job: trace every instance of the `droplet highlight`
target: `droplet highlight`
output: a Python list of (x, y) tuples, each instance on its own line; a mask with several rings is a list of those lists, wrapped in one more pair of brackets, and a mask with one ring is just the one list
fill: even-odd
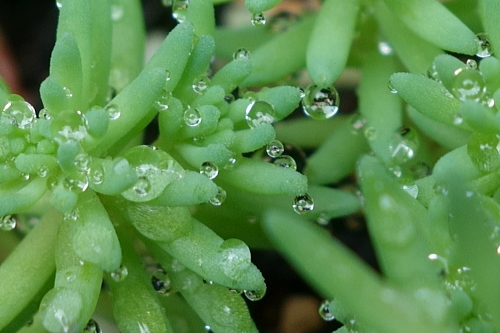
[(266, 291), (265, 289), (263, 290), (244, 290), (244, 294), (247, 299), (251, 301), (256, 301), (261, 300), (265, 295)]
[(480, 72), (474, 69), (470, 68), (460, 68), (455, 71), (455, 75), (452, 80), (451, 84), (451, 88), (450, 92), (457, 98), (462, 101), (471, 100), (480, 102), (483, 98), (486, 92), (486, 84), (484, 78)]
[(249, 59), (250, 57), (250, 52), (247, 50), (243, 48), (241, 48), (237, 50), (233, 53), (233, 60), (245, 59)]
[(120, 282), (124, 280), (128, 275), (128, 270), (126, 266), (121, 265), (119, 268), (111, 272), (110, 273), (111, 278), (115, 281), (118, 282)]
[(324, 300), (320, 305), (318, 311), (319, 314), (322, 319), (326, 321), (333, 321), (335, 318), (330, 308), (330, 301), (328, 300)]
[(270, 104), (264, 101), (254, 101), (248, 105), (246, 109), (246, 121), (250, 128), (254, 128), (261, 124), (270, 124), (274, 122), (275, 118), (275, 111), (274, 107)]
[(266, 19), (263, 13), (256, 13), (258, 14), (253, 14), (251, 20), (252, 25), (257, 26), (262, 26), (266, 24)]
[(226, 200), (227, 194), (225, 190), (220, 187), (218, 187), (218, 191), (214, 198), (213, 197), (210, 201), (210, 203), (215, 206), (220, 206)]
[(287, 155), (281, 155), (274, 160), (273, 163), (275, 166), (287, 169), (297, 170), (297, 164), (295, 160), (291, 156)]
[(183, 118), (186, 125), (192, 127), (198, 126), (201, 123), (202, 119), (201, 114), (198, 109), (188, 107), (184, 112)]
[(200, 169), (200, 174), (202, 174), (209, 178), (209, 179), (213, 179), (217, 177), (219, 171), (217, 165), (211, 162), (203, 162)]
[(284, 151), (284, 145), (278, 140), (273, 140), (267, 144), (266, 147), (266, 152), (268, 156), (272, 158), (276, 158), (282, 155)]
[(486, 33), (478, 33), (476, 36), (477, 40), (476, 38), (477, 47), (476, 56), (480, 58), (484, 58), (488, 57), (492, 55), (490, 41), (489, 43), (488, 36)]
[(6, 231), (10, 231), (14, 229), (15, 228), (17, 223), (17, 219), (14, 216), (10, 215), (6, 215), (0, 218), (0, 230)]
[(208, 77), (206, 76), (201, 76), (199, 77), (194, 79), (192, 84), (192, 88), (196, 93), (201, 94), (202, 94), (208, 89), (210, 81)]
[(172, 6), (172, 17), (179, 23), (183, 23), (186, 19), (188, 6), (189, 4), (189, 0), (174, 0)]
[(21, 99), (15, 95), (11, 95), (11, 97), (16, 96), (15, 101), (14, 98), (10, 101), (4, 106), (2, 114), (2, 118), (6, 118), (15, 126), (21, 129), (25, 129), (30, 128), (36, 117), (36, 112), (32, 105), (25, 101)]
[(120, 110), (118, 106), (114, 104), (109, 104), (109, 105), (105, 107), (105, 110), (108, 114), (111, 120), (115, 120), (119, 118), (121, 114)]

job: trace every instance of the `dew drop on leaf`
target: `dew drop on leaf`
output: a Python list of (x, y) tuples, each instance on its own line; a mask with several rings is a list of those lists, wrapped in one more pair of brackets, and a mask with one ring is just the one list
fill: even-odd
[(111, 278), (115, 281), (118, 282), (120, 282), (124, 280), (128, 275), (128, 270), (126, 266), (121, 265), (119, 268), (111, 272), (110, 273)]
[(401, 129), (399, 133), (395, 133), (389, 141), (389, 148), (391, 159), (394, 164), (401, 164), (406, 162), (415, 157), (418, 147), (418, 139), (417, 135), (415, 131), (406, 127)]
[(11, 95), (11, 100), (4, 106), (2, 114), (2, 118), (5, 118), (9, 121), (14, 125), (21, 129), (25, 129), (30, 128), (36, 117), (36, 113), (32, 105), (25, 101), (21, 98), (16, 95)]
[(287, 155), (280, 155), (282, 156), (278, 156), (273, 162), (273, 163), (275, 166), (287, 169), (297, 170), (297, 164), (296, 162), (291, 156)]
[(6, 215), (0, 218), (0, 230), (7, 231), (13, 230), (16, 227), (17, 221), (15, 217), (11, 215)]
[(118, 106), (114, 104), (110, 104), (106, 106), (105, 109), (109, 116), (111, 120), (115, 120), (119, 118), (121, 114), (120, 110)]
[(192, 88), (196, 93), (201, 94), (205, 92), (208, 88), (210, 81), (208, 77), (206, 76), (201, 76), (194, 79), (192, 84)]
[(320, 87), (314, 84), (310, 84), (306, 89), (304, 98), (302, 100), (302, 109), (305, 114), (315, 120), (321, 120), (328, 119), (336, 115), (339, 109), (340, 98), (338, 92), (334, 86), (326, 87)]
[(257, 26), (262, 26), (266, 24), (266, 19), (263, 13), (256, 13), (258, 14), (253, 14), (251, 20), (252, 25)]
[(225, 200), (227, 196), (227, 194), (225, 190), (220, 187), (218, 187), (218, 191), (214, 198), (213, 197), (210, 201), (210, 203), (215, 206), (220, 206)]
[(293, 202), (292, 207), (295, 212), (299, 214), (304, 214), (308, 212), (313, 210), (314, 206), (314, 202), (312, 198), (306, 193), (305, 194), (299, 195), (294, 198)]
[(202, 119), (201, 113), (200, 113), (198, 109), (189, 107), (189, 108), (184, 111), (183, 119), (187, 126), (193, 127), (197, 126), (201, 123)]
[(179, 23), (183, 23), (186, 19), (187, 11), (189, 3), (189, 0), (174, 0), (172, 6), (172, 15), (175, 20)]
[(261, 300), (265, 295), (266, 291), (265, 289), (263, 290), (244, 290), (244, 294), (247, 299), (251, 301), (256, 301)]
[(247, 50), (243, 48), (241, 48), (237, 50), (233, 53), (233, 60), (245, 59), (249, 59), (250, 57), (250, 52)]
[(267, 144), (266, 147), (266, 152), (269, 157), (274, 158), (281, 156), (284, 151), (284, 145), (278, 140), (273, 140)]
[(486, 33), (478, 33), (476, 36), (477, 40), (476, 38), (477, 47), (476, 56), (480, 58), (484, 58), (488, 57), (492, 55), (490, 43), (488, 39), (488, 37)]
[(329, 300), (324, 300), (320, 305), (318, 311), (321, 318), (326, 321), (333, 321), (335, 318), (333, 314), (330, 309), (330, 307), (331, 305)]
[(377, 46), (379, 53), (383, 56), (389, 56), (393, 55), (394, 52), (392, 46), (386, 41), (382, 41), (378, 42)]
[(480, 72), (474, 69), (470, 68), (460, 68), (456, 70), (451, 83), (451, 91), (452, 95), (462, 101), (470, 100), (479, 101), (482, 99), (486, 92), (486, 84), (484, 78)]
[(83, 332), (86, 333), (102, 333), (102, 331), (100, 327), (96, 321), (92, 319), (90, 319), (85, 327)]
[(151, 188), (151, 185), (149, 181), (146, 177), (139, 177), (138, 181), (133, 185), (132, 189), (137, 195), (142, 196), (146, 196)]
[(270, 104), (264, 101), (254, 101), (248, 105), (246, 109), (246, 121), (250, 128), (254, 128), (261, 124), (271, 124), (275, 119), (275, 111), (274, 107)]
[(172, 95), (172, 93), (164, 89), (157, 100), (155, 101), (154, 106), (159, 112), (167, 110), (169, 106), (168, 104)]
[(210, 162), (206, 161), (208, 162), (203, 162), (200, 169), (200, 174), (202, 174), (209, 178), (209, 179), (213, 179), (217, 177), (219, 171), (217, 165), (213, 164), (215, 163)]

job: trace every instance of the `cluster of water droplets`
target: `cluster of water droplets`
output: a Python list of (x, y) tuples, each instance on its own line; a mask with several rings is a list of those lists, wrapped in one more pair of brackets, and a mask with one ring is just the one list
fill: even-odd
[(311, 84), (305, 89), (302, 101), (302, 108), (304, 113), (311, 118), (317, 120), (323, 120), (331, 118), (336, 115), (339, 110), (340, 98), (338, 91), (333, 85), (328, 87), (321, 87), (315, 84)]

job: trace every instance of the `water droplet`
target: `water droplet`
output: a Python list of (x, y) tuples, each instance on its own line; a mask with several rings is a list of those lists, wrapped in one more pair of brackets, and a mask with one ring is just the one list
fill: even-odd
[(437, 69), (435, 64), (431, 64), (433, 65), (427, 70), (427, 77), (435, 81), (440, 82), (441, 82)]
[(266, 152), (269, 157), (274, 158), (281, 156), (284, 151), (284, 145), (278, 140), (273, 140), (267, 144), (266, 147)]
[(118, 21), (122, 18), (124, 14), (124, 10), (122, 6), (118, 5), (112, 5), (111, 8), (111, 19), (116, 22), (117, 21)]
[(202, 119), (201, 114), (196, 108), (192, 108), (188, 107), (184, 112), (183, 118), (187, 126), (193, 127), (197, 126), (201, 123)]
[(89, 183), (88, 177), (85, 173), (77, 172), (70, 175), (69, 175), (65, 178), (63, 183), (64, 187), (72, 191), (78, 192), (78, 193), (86, 191), (88, 187)]
[[(2, 114), (2, 118), (7, 118), (11, 123), (19, 128), (24, 129), (31, 127), (33, 122), (36, 117), (36, 112), (32, 105), (25, 101), (12, 98), (14, 99), (10, 101), (4, 106)], [(12, 95), (9, 97), (13, 97)]]
[(237, 50), (233, 53), (233, 60), (245, 59), (249, 59), (250, 57), (250, 52), (247, 50), (243, 48), (241, 48)]
[(56, 6), (58, 9), (62, 8), (62, 6), (63, 0), (56, 0)]
[(210, 286), (214, 285), (214, 281), (204, 279), (202, 280), (204, 285)]
[(204, 325), (204, 331), (208, 333), (213, 333), (213, 332), (210, 326), (208, 325)]
[(226, 170), (230, 170), (234, 169), (237, 163), (237, 160), (235, 156), (231, 156), (227, 161), (225, 165), (222, 167)]
[(273, 163), (275, 166), (287, 169), (297, 170), (297, 164), (293, 158), (291, 156), (287, 155), (282, 155), (274, 159)]
[(89, 173), (89, 180), (94, 184), (98, 185), (102, 183), (104, 179), (104, 169), (102, 165), (100, 164), (98, 164), (91, 167)]
[(392, 46), (386, 41), (380, 41), (377, 45), (378, 50), (381, 55), (384, 56), (389, 56), (393, 55), (394, 52)]
[(488, 39), (488, 35), (485, 33), (477, 33), (476, 36), (477, 47), (476, 56), (480, 58), (484, 58), (488, 57), (492, 55), (490, 43)]
[(114, 104), (110, 104), (105, 107), (106, 112), (108, 113), (111, 120), (115, 120), (119, 118), (121, 114), (120, 110), (118, 106)]
[(305, 96), (306, 96), (305, 91), (302, 87), (300, 87), (298, 88), (299, 92), (299, 95), (302, 100)]
[(401, 129), (399, 133), (394, 134), (392, 138), (389, 141), (389, 148), (393, 164), (402, 164), (415, 157), (418, 146), (418, 139), (417, 135), (415, 131), (406, 127)]
[(80, 111), (68, 110), (59, 113), (52, 121), (50, 125), (51, 132), (53, 137), (56, 142), (61, 143), (67, 140), (74, 140), (79, 141), (83, 139), (87, 136), (87, 131), (86, 124), (85, 120)]
[(366, 127), (364, 131), (364, 136), (365, 136), (367, 140), (371, 141), (376, 140), (377, 136), (378, 136), (376, 128), (369, 126), (370, 127)]
[(83, 153), (77, 155), (74, 160), (73, 163), (78, 170), (82, 172), (87, 173), (89, 170), (89, 166), (92, 160), (92, 157), (87, 154)]
[(305, 96), (302, 100), (302, 109), (305, 114), (315, 120), (321, 120), (328, 119), (336, 115), (339, 109), (340, 98), (338, 92), (334, 86), (326, 87), (320, 87), (314, 84), (310, 84), (305, 91)]
[(231, 94), (227, 95), (224, 98), (225, 102), (228, 103), (232, 103), (235, 99), (235, 97)]
[(329, 215), (323, 212), (321, 212), (316, 219), (316, 223), (319, 225), (323, 227), (327, 227), (329, 224), (331, 219)]
[(151, 188), (151, 185), (149, 181), (146, 177), (139, 177), (138, 181), (136, 182), (132, 188), (132, 189), (137, 195), (142, 196), (146, 196)]
[(306, 193), (306, 194), (296, 196), (293, 201), (292, 207), (295, 212), (299, 214), (304, 214), (308, 212), (313, 210), (314, 206), (314, 202), (312, 198)]
[(246, 298), (251, 301), (256, 301), (260, 300), (265, 296), (266, 292), (266, 290), (264, 289), (262, 290), (244, 290), (243, 292)]
[(24, 172), (20, 174), (22, 180), (26, 181), (30, 179), (30, 177), (31, 177), (29, 173), (24, 173)]
[(208, 162), (203, 162), (200, 169), (200, 173), (206, 176), (210, 179), (213, 179), (217, 177), (218, 173), (218, 168), (214, 163), (210, 162), (206, 161)]
[(169, 105), (168, 104), (172, 96), (172, 93), (164, 89), (157, 100), (156, 100), (154, 105), (157, 110), (161, 112), (162, 111), (166, 111), (169, 107)]
[(218, 187), (218, 191), (214, 198), (213, 197), (210, 201), (210, 203), (215, 206), (220, 206), (225, 200), (227, 196), (227, 194), (225, 190), (220, 187)]
[(79, 210), (77, 209), (75, 209), (69, 212), (64, 214), (63, 219), (65, 221), (74, 221), (78, 220), (79, 216)]
[(44, 165), (40, 165), (37, 171), (37, 175), (42, 178), (46, 177), (49, 171), (50, 171), (48, 167)]
[(167, 296), (169, 295), (172, 290), (172, 287), (170, 278), (167, 273), (163, 268), (159, 268), (154, 274), (151, 279), (152, 284), (155, 291), (160, 294)]
[(399, 93), (398, 92), (396, 88), (391, 84), (393, 83), (389, 81), (388, 86), (388, 90), (389, 88), (390, 93), (395, 94)]
[(84, 333), (102, 333), (102, 331), (100, 327), (96, 321), (92, 319), (90, 319), (86, 326), (84, 330)]
[(119, 268), (111, 272), (110, 271), (110, 275), (113, 280), (117, 282), (121, 282), (122, 281), (126, 278), (128, 274), (128, 270), (126, 267), (126, 266), (121, 265)]
[(246, 109), (246, 121), (250, 128), (254, 128), (261, 124), (271, 124), (275, 119), (275, 111), (274, 107), (270, 104), (264, 101), (254, 101), (248, 105)]
[(353, 134), (359, 134), (362, 129), (367, 123), (368, 122), (366, 118), (364, 117), (359, 113), (355, 113), (351, 119), (351, 121), (350, 122), (353, 130), (352, 131)]
[(269, 27), (272, 31), (277, 32), (282, 32), (286, 31), (298, 21), (298, 17), (296, 14), (286, 11), (282, 11), (277, 14), (271, 17), (269, 24)]
[(38, 114), (39, 119), (49, 120), (51, 119), (50, 112), (46, 109), (44, 108), (39, 111), (39, 116)]
[(467, 152), (470, 158), (475, 165), (482, 171), (490, 172), (496, 169), (500, 166), (500, 141), (498, 136), (494, 134), (478, 133), (474, 133), (470, 138), (467, 147)]
[(458, 113), (457, 113), (453, 115), (453, 124), (457, 126), (462, 124), (463, 122), (463, 117)]
[(265, 16), (261, 13), (256, 13), (258, 14), (253, 14), (251, 20), (252, 25), (257, 26), (262, 26), (266, 24), (266, 20)]
[(486, 84), (484, 79), (481, 73), (475, 69), (467, 68), (460, 68), (455, 71), (455, 75), (452, 80), (451, 85), (451, 93), (457, 98), (462, 101), (471, 100), (477, 101), (481, 101), (486, 91)]
[(201, 94), (205, 92), (208, 89), (210, 81), (208, 77), (206, 76), (201, 76), (194, 79), (192, 84), (192, 88), (196, 93)]
[(417, 198), (419, 191), (418, 187), (415, 182), (411, 184), (402, 184), (401, 187), (403, 190), (414, 198)]
[(14, 216), (10, 215), (6, 215), (0, 218), (0, 230), (7, 231), (13, 230), (16, 226), (17, 222), (17, 220)]
[(172, 6), (172, 15), (175, 20), (179, 23), (183, 23), (186, 19), (187, 11), (189, 3), (189, 0), (174, 0)]
[(468, 59), (466, 62), (467, 67), (471, 69), (477, 69), (478, 67), (478, 65), (476, 61), (472, 59)]
[(335, 318), (333, 314), (330, 309), (330, 301), (328, 300), (324, 300), (320, 305), (318, 311), (321, 318), (326, 321), (333, 321)]

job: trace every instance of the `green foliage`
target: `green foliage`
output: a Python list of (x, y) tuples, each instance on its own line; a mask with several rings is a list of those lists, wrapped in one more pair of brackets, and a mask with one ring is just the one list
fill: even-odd
[[(500, 61), (491, 54), (500, 48), (498, 1), (491, 0), (439, 2), (435, 0), (327, 0), (315, 11), (266, 18), (261, 13), (276, 6), (280, 0), (246, 0), (249, 24), (236, 28), (215, 26), (214, 5), (226, 1), (174, 0), (173, 13), (179, 24), (170, 32), (151, 59), (143, 66), (144, 28), (139, 0), (64, 0), (60, 2), (59, 23), (48, 76), (39, 89), (44, 108), (37, 111), (0, 81), (0, 254), (10, 254), (0, 267), (0, 332), (91, 333), (93, 312), (106, 297), (101, 289), (103, 278), (112, 295), (113, 316), (121, 332), (200, 332), (208, 325), (214, 333), (257, 332), (243, 297), (256, 302), (267, 292), (263, 275), (251, 261), (250, 247), (273, 247), (282, 252), (325, 299), (318, 312), (326, 321), (335, 318), (344, 325), (338, 333), (500, 332), (499, 300), (500, 248)], [(364, 212), (382, 273), (375, 272), (321, 228), (335, 219), (359, 212)], [(351, 79), (345, 68), (361, 73), (358, 108), (352, 116), (339, 114), (339, 96), (336, 87)], [(144, 129), (156, 119), (159, 134), (153, 145), (142, 145)], [(358, 194), (337, 185), (354, 174), (361, 189)], [(3, 244), (14, 227), (22, 236), (14, 250)], [(287, 119), (299, 106), (309, 118)], [(211, 62), (214, 56), (220, 61), (217, 69)], [(307, 157), (299, 147), (313, 151)]]

